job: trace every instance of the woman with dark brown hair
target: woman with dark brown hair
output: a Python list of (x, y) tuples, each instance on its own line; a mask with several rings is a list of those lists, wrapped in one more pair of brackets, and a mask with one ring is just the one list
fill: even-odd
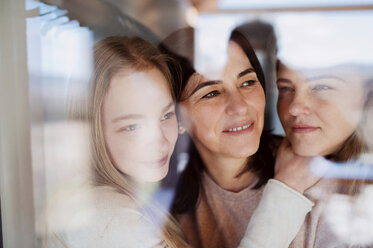
[[(266, 226), (256, 223), (262, 231), (267, 230), (267, 241), (262, 243), (256, 243), (259, 248), (270, 244), (274, 247), (287, 247), (291, 241), (279, 244), (275, 241), (292, 229), (295, 235), (298, 230), (290, 227), (294, 220), (304, 221), (299, 212), (301, 204), (299, 200), (310, 207), (312, 203), (302, 196), (303, 191), (316, 182), (316, 178), (308, 175), (305, 165), (310, 159), (288, 154), (287, 149), (280, 149), (278, 156), (284, 158), (276, 167), (276, 169), (287, 168), (278, 172), (275, 177), (275, 161), (276, 150), (281, 140), (264, 131), (265, 85), (264, 75), (258, 60), (248, 40), (237, 30), (233, 30), (228, 42), (226, 64), (216, 75), (206, 76), (196, 70), (193, 65), (193, 31), (188, 29), (172, 34), (160, 47), (177, 61), (173, 73), (180, 84), (176, 88), (176, 95), (179, 103), (180, 121), (191, 139), (189, 154), (191, 158), (181, 176), (172, 209), (183, 229), (189, 242), (195, 247), (237, 247), (244, 236), (246, 227), (249, 231), (253, 227), (249, 221), (255, 219), (253, 214), (262, 196), (268, 193), (265, 188), (279, 187), (291, 191), (294, 197), (284, 198), (281, 192), (273, 193), (273, 201), (263, 214), (269, 218)], [(270, 179), (274, 177), (285, 183)], [(177, 75), (178, 67), (183, 71)], [(300, 177), (294, 177), (295, 171)]]

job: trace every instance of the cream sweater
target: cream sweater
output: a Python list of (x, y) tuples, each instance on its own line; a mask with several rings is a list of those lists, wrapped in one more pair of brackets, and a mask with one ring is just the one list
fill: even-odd
[(158, 229), (138, 208), (134, 201), (127, 196), (116, 191), (112, 188), (107, 186), (96, 186), (96, 187), (80, 189), (74, 193), (67, 199), (65, 198), (64, 206), (57, 206), (49, 207), (47, 241), (48, 247), (57, 247), (80, 248), (86, 247), (109, 248), (136, 247), (142, 248), (151, 247), (165, 247), (165, 244)]
[(302, 195), (283, 184), (275, 180), (269, 180), (266, 186), (258, 190), (251, 189), (255, 182), (243, 190), (237, 193), (229, 192), (218, 186), (205, 172), (202, 179), (202, 189), (200, 193), (200, 197), (196, 207), (196, 211), (190, 213), (177, 216), (182, 228), (193, 247), (218, 248), (254, 247), (263, 248), (270, 247), (274, 248), (287, 247), (296, 235), (306, 215), (311, 209), (314, 204)]
[[(59, 202), (50, 208), (51, 212), (48, 216), (48, 237), (47, 241), (48, 247), (67, 247), (71, 248), (86, 247), (164, 247), (165, 245), (158, 228), (138, 209), (130, 198), (109, 187), (102, 186), (78, 191), (65, 197), (63, 202)], [(238, 198), (248, 203), (255, 202), (245, 209), (235, 204), (236, 197), (230, 198), (228, 205), (218, 200), (211, 206), (225, 211), (219, 211), (214, 222), (206, 222), (206, 218), (201, 218), (198, 223), (198, 230), (203, 232), (196, 233), (202, 237), (204, 242), (204, 247), (235, 247), (239, 246), (251, 248), (258, 247), (262, 248), (287, 247), (298, 231), (304, 220), (305, 215), (311, 210), (313, 204), (303, 196), (275, 180), (271, 180), (263, 190), (257, 191), (249, 196), (245, 193), (240, 193)], [(229, 195), (219, 192), (214, 192), (212, 202), (215, 202), (214, 197), (221, 197), (229, 199)], [(193, 235), (189, 229), (185, 229), (185, 222), (183, 226), (189, 238)], [(192, 246), (196, 245), (194, 238), (190, 239)], [(253, 215), (250, 224), (247, 218)], [(240, 234), (235, 234), (236, 230), (240, 230)], [(258, 202), (263, 191), (263, 198)], [(258, 206), (257, 210), (253, 211)]]

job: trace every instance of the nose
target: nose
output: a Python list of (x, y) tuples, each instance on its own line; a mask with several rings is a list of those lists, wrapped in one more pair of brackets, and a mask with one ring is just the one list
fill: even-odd
[(248, 106), (245, 100), (245, 98), (241, 93), (237, 91), (238, 92), (233, 92), (228, 95), (228, 102), (226, 108), (226, 113), (229, 115), (243, 115), (247, 114), (248, 110)]
[(306, 93), (299, 93), (297, 92), (294, 96), (291, 103), (290, 102), (289, 111), (290, 115), (295, 116), (305, 115), (309, 115), (311, 112), (310, 100)]

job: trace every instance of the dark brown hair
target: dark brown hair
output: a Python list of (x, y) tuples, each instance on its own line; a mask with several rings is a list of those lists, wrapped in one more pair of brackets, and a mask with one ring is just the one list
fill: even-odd
[[(193, 47), (189, 44), (194, 44), (193, 37), (193, 28), (186, 28), (170, 35), (160, 46), (160, 49), (174, 58), (177, 63), (170, 66), (174, 75), (174, 80), (177, 86), (175, 87), (177, 100), (180, 100), (182, 94), (187, 84), (190, 77), (195, 71), (193, 64)], [(171, 211), (175, 215), (194, 210), (198, 200), (201, 184), (201, 174), (205, 170), (205, 166), (191, 138), (189, 136), (190, 142), (189, 151), (189, 160), (187, 165), (180, 177), (177, 188)], [(273, 152), (274, 140), (267, 130), (262, 133), (258, 150), (252, 157), (247, 166), (247, 170), (251, 170), (258, 176), (259, 181), (253, 188), (258, 189), (274, 176), (275, 153)], [(263, 88), (265, 91), (265, 80), (263, 71), (258, 59), (249, 41), (238, 29), (234, 29), (231, 33), (229, 40), (235, 42), (242, 48), (254, 69)]]

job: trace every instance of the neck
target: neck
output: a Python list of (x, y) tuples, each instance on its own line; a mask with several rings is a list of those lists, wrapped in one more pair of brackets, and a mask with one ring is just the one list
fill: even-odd
[(145, 203), (149, 202), (160, 186), (160, 182), (151, 182), (135, 181), (135, 196), (140, 202)]
[(239, 192), (246, 188), (256, 180), (256, 177), (253, 172), (247, 170), (247, 166), (250, 158), (236, 158), (220, 156), (216, 156), (216, 154), (205, 152), (200, 153), (205, 165), (207, 172), (214, 181), (222, 188), (228, 191), (235, 192)]

